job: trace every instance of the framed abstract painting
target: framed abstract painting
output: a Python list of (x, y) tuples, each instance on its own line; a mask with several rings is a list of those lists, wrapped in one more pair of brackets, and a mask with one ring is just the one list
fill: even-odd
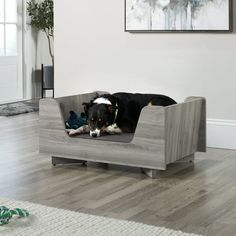
[(232, 0), (125, 0), (125, 31), (132, 32), (195, 32), (202, 32), (217, 31), (228, 32), (232, 31)]

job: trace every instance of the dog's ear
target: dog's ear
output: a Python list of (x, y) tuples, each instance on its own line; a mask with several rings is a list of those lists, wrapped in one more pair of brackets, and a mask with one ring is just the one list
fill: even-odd
[(113, 105), (108, 105), (108, 111), (111, 113), (115, 113), (115, 111), (119, 108), (117, 106)]
[(84, 111), (87, 117), (88, 113), (89, 108), (94, 104), (91, 102), (85, 102), (81, 104), (84, 106)]

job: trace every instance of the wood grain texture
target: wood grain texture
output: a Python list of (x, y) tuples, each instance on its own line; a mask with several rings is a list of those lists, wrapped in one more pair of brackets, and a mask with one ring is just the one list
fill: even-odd
[(1, 131), (0, 142), (0, 185), (1, 197), (19, 200), (24, 200), (49, 206), (103, 216), (135, 221), (169, 228), (191, 233), (197, 233), (209, 236), (235, 236), (236, 228), (235, 220), (236, 210), (236, 189), (235, 185), (236, 171), (236, 150), (208, 149), (206, 153), (196, 153), (194, 163), (179, 161), (169, 165), (167, 171), (158, 171), (157, 179), (151, 179), (145, 176), (138, 168), (114, 165), (90, 165), (86, 166), (78, 165), (60, 165), (52, 167), (49, 154), (43, 154), (38, 151), (39, 120), (37, 112), (10, 117), (0, 117), (0, 127)]
[(197, 99), (201, 98), (202, 101), (200, 115), (201, 113), (199, 128), (199, 132), (197, 146), (197, 151), (201, 152), (205, 152), (206, 150), (206, 99), (203, 97), (195, 97), (194, 96), (186, 98), (185, 102), (192, 101), (193, 101)]
[[(171, 163), (184, 157), (190, 155), (194, 153), (198, 150), (198, 144), (199, 140), (203, 140), (204, 139), (198, 136), (202, 136), (205, 137), (205, 126), (203, 126), (206, 122), (205, 114), (202, 113), (204, 109), (202, 108), (205, 104), (203, 103), (204, 99), (197, 97), (194, 98), (193, 97), (186, 99), (185, 103), (173, 105), (165, 108), (166, 128), (165, 127), (166, 135), (166, 160), (167, 164)], [(204, 132), (200, 132), (203, 128)], [(202, 126), (199, 126), (201, 122)]]
[(89, 94), (79, 95), (55, 99), (44, 99), (40, 101), (40, 124), (39, 139), (40, 143), (39, 148), (40, 152), (51, 154), (52, 156), (72, 158), (91, 161), (110, 163), (146, 168), (166, 170), (166, 165), (180, 159), (193, 153), (197, 150), (198, 137), (201, 117), (202, 98), (199, 98), (179, 104), (167, 107), (150, 106), (144, 107), (141, 113), (138, 124), (132, 141), (128, 143), (116, 142), (112, 141), (112, 135), (110, 142), (94, 139), (72, 138), (66, 134), (64, 124), (65, 114), (71, 110), (82, 110), (81, 103), (92, 99), (96, 95), (93, 93)]

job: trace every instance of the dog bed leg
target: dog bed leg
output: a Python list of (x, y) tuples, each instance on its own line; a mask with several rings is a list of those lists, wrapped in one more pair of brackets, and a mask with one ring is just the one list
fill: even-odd
[(158, 170), (153, 169), (141, 168), (141, 170), (144, 174), (153, 179), (157, 178), (159, 172), (160, 174), (160, 171)]
[(80, 163), (81, 164), (82, 162), (83, 166), (84, 164), (85, 166), (87, 161), (74, 159), (70, 159), (61, 157), (57, 157), (53, 156), (51, 158), (52, 161), (52, 165), (55, 166), (58, 164), (76, 164)]

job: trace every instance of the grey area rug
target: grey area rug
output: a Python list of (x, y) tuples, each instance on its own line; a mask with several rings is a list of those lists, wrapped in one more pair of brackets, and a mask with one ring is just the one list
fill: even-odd
[(18, 218), (11, 219), (7, 225), (0, 226), (0, 235), (13, 236), (22, 236), (39, 235), (48, 236), (46, 235), (54, 236), (61, 235), (66, 236), (70, 235), (81, 236), (196, 236), (196, 234), (182, 232), (162, 227), (158, 227), (130, 221), (112, 219), (110, 218), (92, 215), (55, 208), (45, 206), (28, 202), (10, 200), (6, 199), (0, 198), (0, 205), (3, 205), (9, 208), (22, 208), (28, 210), (31, 215), (27, 218), (16, 219)]
[(0, 105), (0, 116), (12, 116), (21, 114), (26, 113), (39, 111), (39, 100), (37, 99), (34, 100), (23, 101), (19, 102), (11, 103)]

